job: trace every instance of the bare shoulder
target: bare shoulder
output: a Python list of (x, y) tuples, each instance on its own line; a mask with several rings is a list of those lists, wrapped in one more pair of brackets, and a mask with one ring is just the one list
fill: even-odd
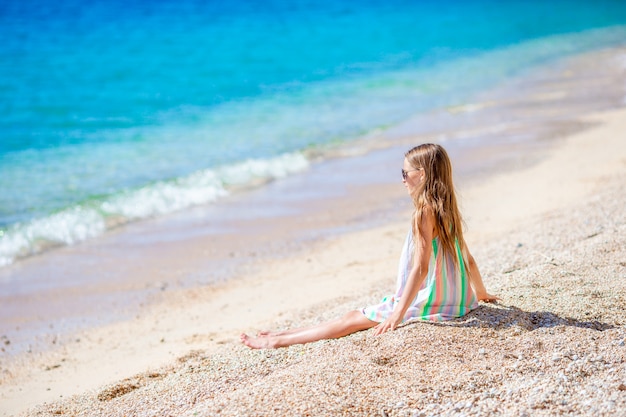
[(437, 235), (437, 224), (435, 215), (433, 209), (428, 205), (422, 209), (421, 216), (416, 220), (416, 228), (423, 237), (430, 239)]

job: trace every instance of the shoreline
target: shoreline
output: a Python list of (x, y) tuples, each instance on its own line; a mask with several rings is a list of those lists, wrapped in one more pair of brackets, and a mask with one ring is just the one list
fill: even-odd
[[(278, 230), (265, 242), (267, 253), (248, 254), (252, 262), (224, 272), (237, 277), (229, 281), (200, 282), (206, 275), (192, 285), (177, 284), (176, 279), (208, 270), (209, 264), (201, 260), (206, 254), (207, 237), (166, 236), (172, 242), (189, 241), (184, 247), (170, 253), (173, 245), (163, 245), (152, 253), (160, 267), (138, 268), (142, 261), (130, 259), (124, 266), (126, 273), (138, 273), (149, 280), (124, 286), (112, 293), (114, 297), (123, 294), (131, 298), (134, 291), (149, 293), (149, 301), (139, 309), (130, 308), (120, 320), (55, 337), (54, 331), (46, 342), (51, 350), (19, 355), (15, 358), (2, 357), (2, 387), (0, 393), (3, 403), (22, 408), (98, 388), (102, 385), (159, 367), (198, 349), (210, 351), (234, 343), (243, 323), (263, 325), (286, 319), (285, 325), (302, 320), (302, 306), (323, 305), (337, 301), (337, 294), (346, 294), (338, 299), (347, 301), (353, 293), (389, 289), (391, 273), (396, 267), (398, 244), (406, 232), (406, 214), (410, 209), (394, 172), (397, 153), (406, 138), (394, 147), (380, 150), (381, 163), (368, 182), (347, 190), (346, 194), (355, 198), (369, 192), (371, 201), (387, 196), (389, 204), (345, 218), (340, 213), (349, 212), (354, 202), (342, 202), (343, 194), (320, 217), (303, 219), (313, 232), (325, 224), (325, 233), (311, 233), (303, 239), (277, 245), (270, 243), (294, 238), (287, 229)], [(548, 147), (544, 139), (535, 143), (498, 145), (509, 152), (497, 165), (475, 175), (473, 180), (457, 181), (469, 229), (466, 235), (473, 249), (511, 230), (511, 225), (532, 225), (532, 220), (568, 205), (593, 192), (600, 176), (612, 177), (623, 169), (623, 147), (618, 138), (602, 138), (604, 145), (609, 143), (617, 150), (606, 158), (607, 149), (593, 150), (593, 140), (579, 138), (596, 135), (626, 118), (624, 109), (574, 119), (569, 127), (561, 123), (544, 133), (552, 136)], [(343, 164), (345, 174), (372, 160), (355, 158), (324, 161), (319, 175), (337, 174), (337, 166)], [(105, 255), (113, 260), (124, 259), (122, 251), (115, 248), (116, 233), (109, 235), (106, 242), (67, 249), (71, 253), (86, 252), (93, 245), (112, 250)], [(138, 247), (152, 242), (149, 222), (134, 226)], [(269, 201), (290, 186), (281, 181), (272, 185), (275, 195), (265, 190), (254, 191), (260, 200)], [(306, 282), (297, 282), (303, 294), (293, 295), (293, 282), (284, 277), (290, 274), (303, 277)], [(179, 225), (185, 222), (186, 213), (168, 218)], [(352, 255), (349, 261), (337, 262), (336, 253)], [(539, 203), (527, 204), (528, 196), (543, 196)], [(554, 183), (542, 182), (537, 178), (554, 178), (554, 167), (558, 167)], [(494, 191), (504, 197), (494, 209)], [(280, 223), (293, 214), (288, 211), (275, 219)], [(386, 249), (382, 252), (374, 245), (362, 245), (373, 240)], [(245, 311), (235, 310), (235, 303), (251, 306)], [(273, 216), (264, 217), (262, 212), (252, 213), (271, 223)], [(516, 152), (518, 147), (526, 150), (521, 161)], [(355, 289), (354, 278), (367, 277)], [(181, 273), (181, 260), (192, 261)], [(302, 200), (290, 207), (297, 214)], [(372, 184), (374, 176), (384, 178), (380, 184)], [(582, 133), (570, 134), (576, 127), (585, 128)], [(626, 131), (624, 122), (614, 132)], [(104, 351), (109, 363), (100, 363)], [(196, 219), (202, 220), (203, 212), (198, 209)], [(344, 269), (352, 279), (342, 278)], [(338, 229), (346, 220), (348, 229)], [(351, 178), (345, 178), (346, 187), (351, 184)], [(385, 153), (395, 153), (391, 160)], [(362, 248), (355, 255), (354, 246)], [(291, 191), (301, 184), (294, 182)], [(275, 251), (279, 256), (266, 257)], [(267, 294), (276, 298), (268, 302)], [(244, 223), (238, 217), (232, 222)], [(296, 318), (289, 322), (292, 312)], [(209, 327), (207, 317), (213, 318)], [(605, 161), (615, 159), (611, 165)]]

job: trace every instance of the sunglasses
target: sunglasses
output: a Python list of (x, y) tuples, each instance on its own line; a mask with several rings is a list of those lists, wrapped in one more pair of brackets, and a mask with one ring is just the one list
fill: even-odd
[(403, 180), (406, 180), (409, 172), (418, 171), (422, 169), (420, 168), (416, 169), (410, 170), (407, 171), (403, 169), (402, 170), (402, 176)]

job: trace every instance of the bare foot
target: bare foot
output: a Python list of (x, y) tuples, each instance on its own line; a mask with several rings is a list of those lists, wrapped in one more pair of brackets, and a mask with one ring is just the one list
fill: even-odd
[(271, 342), (270, 337), (265, 336), (257, 337), (251, 337), (243, 333), (240, 336), (241, 342), (250, 348), (255, 349), (263, 349), (274, 348)]

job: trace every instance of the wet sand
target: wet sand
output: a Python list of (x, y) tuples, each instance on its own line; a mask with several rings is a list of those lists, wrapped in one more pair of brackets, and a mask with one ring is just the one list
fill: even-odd
[[(493, 367), (508, 366), (507, 349), (524, 349), (513, 332), (520, 331), (525, 343), (541, 342), (543, 355), (558, 354), (557, 343), (586, 344), (590, 323), (600, 322), (599, 345), (617, 346), (610, 356), (617, 392), (612, 404), (624, 407), (617, 375), (623, 375), (623, 316), (615, 307), (625, 294), (620, 286), (610, 295), (605, 282), (610, 271), (619, 284), (625, 277), (621, 242), (624, 238), (623, 186), (624, 182), (626, 114), (622, 111), (597, 112), (617, 106), (624, 97), (624, 52), (612, 50), (552, 67), (553, 74), (577, 74), (579, 81), (587, 71), (595, 71), (591, 84), (563, 86), (563, 79), (526, 77), (504, 97), (492, 93), (490, 101), (460, 109), (448, 109), (431, 118), (430, 128), (406, 134), (414, 120), (383, 133), (393, 138), (392, 145), (350, 158), (332, 158), (314, 165), (310, 173), (232, 198), (216, 207), (203, 208), (123, 228), (95, 242), (51, 252), (1, 272), (0, 283), (16, 277), (30, 277), (22, 288), (11, 286), (13, 293), (3, 293), (3, 325), (8, 325), (2, 359), (1, 411), (8, 415), (48, 401), (89, 393), (43, 409), (43, 413), (89, 414), (88, 410), (100, 409), (102, 414), (154, 415), (162, 409), (179, 416), (194, 411), (210, 416), (223, 402), (228, 414), (267, 414), (270, 406), (287, 415), (297, 405), (329, 414), (332, 410), (292, 392), (293, 381), (311, 379), (320, 382), (308, 388), (319, 391), (324, 367), (339, 374), (341, 368), (354, 370), (355, 348), (366, 358), (388, 350), (390, 356), (371, 363), (381, 367), (397, 356), (393, 370), (417, 371), (398, 344), (413, 342), (424, 357), (438, 353), (422, 344), (424, 340), (441, 340), (474, 353), (486, 349), (467, 363), (477, 365), (494, 348)], [(374, 300), (393, 289), (393, 276), (410, 206), (399, 181), (398, 167), (406, 145), (438, 139), (451, 150), (468, 228), (467, 236), (491, 291), (505, 297), (502, 306), (486, 308), (451, 327), (415, 325), (376, 340), (363, 333), (347, 339), (282, 350), (278, 353), (250, 353), (237, 344), (238, 331), (314, 322)], [(339, 390), (344, 404), (361, 404), (369, 415), (388, 403), (377, 392), (390, 390), (395, 382), (387, 377), (378, 388), (352, 382)], [(455, 413), (446, 404), (454, 398), (434, 394), (429, 397), (406, 393), (398, 413), (432, 406), (441, 413)], [(556, 280), (562, 272), (552, 267), (569, 262), (581, 271), (575, 274), (591, 290), (581, 295)], [(544, 378), (525, 363), (538, 358), (516, 354), (525, 378)], [(194, 368), (205, 385), (187, 386), (187, 368)], [(610, 196), (609, 218), (598, 216), (598, 200)], [(503, 391), (494, 375), (490, 387), (499, 391), (476, 412), (490, 411), (488, 402)], [(583, 259), (601, 259), (605, 274), (593, 274), (594, 264)], [(601, 58), (616, 65), (609, 77), (606, 65), (592, 68)], [(412, 375), (443, 380), (451, 372)], [(480, 343), (495, 333), (501, 345)], [(269, 399), (254, 403), (241, 398), (258, 398), (261, 392)], [(529, 409), (507, 402), (512, 413)], [(67, 278), (63, 285), (48, 285), (60, 276)], [(571, 260), (568, 248), (575, 248), (581, 256)], [(564, 328), (559, 337), (552, 337), (548, 330)], [(562, 247), (547, 244), (545, 233)], [(458, 387), (459, 398), (472, 393)], [(268, 368), (279, 371), (264, 380)], [(359, 414), (358, 408), (347, 408), (346, 414)], [(588, 358), (591, 352), (567, 353)], [(581, 230), (592, 237), (581, 242)], [(163, 401), (152, 402), (155, 391)], [(217, 401), (216, 392), (229, 393)], [(477, 320), (486, 325), (463, 325)], [(280, 391), (290, 393), (288, 404)], [(498, 130), (494, 120), (504, 117)], [(363, 393), (349, 395), (357, 386)], [(362, 372), (374, 372), (369, 364)]]

